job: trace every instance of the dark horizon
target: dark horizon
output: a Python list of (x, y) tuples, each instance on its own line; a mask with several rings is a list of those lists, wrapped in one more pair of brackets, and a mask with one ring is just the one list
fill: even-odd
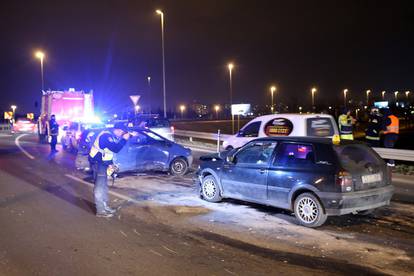
[(1, 35), (3, 42), (0, 48), (3, 55), (0, 69), (1, 109), (5, 110), (13, 103), (19, 107), (18, 112), (39, 112), (33, 107), (36, 100), (40, 103), (41, 89), (39, 61), (32, 56), (36, 49), (45, 50), (45, 88), (56, 90), (73, 88), (94, 91), (98, 110), (114, 110), (131, 104), (128, 95), (143, 94), (143, 103), (147, 103), (147, 75), (151, 76), (153, 105), (162, 105), (161, 68), (161, 38), (159, 17), (154, 13), (157, 8), (164, 10), (166, 22), (166, 40), (167, 104), (170, 108), (182, 103), (199, 102), (209, 104), (229, 102), (227, 62), (234, 62), (234, 102), (240, 102), (264, 105), (270, 101), (269, 85), (276, 84), (279, 90), (275, 99), (289, 104), (310, 103), (310, 87), (318, 87), (317, 102), (341, 103), (343, 88), (349, 89), (351, 98), (365, 100), (365, 89), (371, 89), (378, 98), (382, 90), (403, 92), (414, 88), (411, 67), (414, 61), (413, 50), (414, 10), (409, 1), (395, 1), (391, 4), (374, 1), (334, 3), (330, 1), (307, 2), (260, 1), (260, 6), (237, 1), (182, 1), (178, 3), (171, 1), (124, 1), (120, 3), (113, 1), (58, 1), (33, 1), (26, 3), (2, 3), (0, 12), (2, 23)]

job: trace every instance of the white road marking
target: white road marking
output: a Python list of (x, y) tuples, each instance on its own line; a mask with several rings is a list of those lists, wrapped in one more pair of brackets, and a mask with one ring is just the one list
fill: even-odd
[(127, 237), (127, 235), (128, 234), (124, 233), (121, 229), (120, 232), (123, 236)]
[[(119, 193), (111, 190), (109, 190), (108, 193), (112, 195), (122, 199), (128, 201), (139, 204), (141, 202), (133, 198)], [(94, 184), (88, 182), (75, 176), (69, 174), (65, 174), (65, 176), (71, 179), (86, 185), (92, 188), (94, 187)]]
[(16, 146), (30, 159), (35, 159), (35, 157), (29, 153), (24, 149), (23, 148), (20, 144), (19, 140), (24, 136), (28, 135), (26, 134), (22, 134), (17, 137), (16, 136), (15, 142)]
[(151, 249), (149, 251), (154, 254), (162, 257), (162, 254), (159, 253)]
[(179, 254), (177, 252), (171, 249), (170, 249), (167, 247), (163, 245), (162, 247), (166, 250), (172, 253), (177, 254)]

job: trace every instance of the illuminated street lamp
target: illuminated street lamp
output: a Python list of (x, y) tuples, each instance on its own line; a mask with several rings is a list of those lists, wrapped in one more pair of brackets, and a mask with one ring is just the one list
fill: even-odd
[(166, 97), (166, 89), (165, 70), (165, 56), (164, 37), (164, 31), (165, 27), (164, 26), (165, 22), (164, 17), (164, 13), (160, 10), (156, 10), (156, 12), (159, 16), (160, 14), (161, 24), (161, 28), (162, 48), (162, 61), (163, 81), (163, 100), (164, 118), (168, 117), (167, 116)]
[(386, 91), (383, 91), (381, 92), (382, 96), (382, 100), (386, 99), (385, 98), (385, 95)]
[(302, 113), (302, 106), (299, 106), (298, 110), (299, 108), (299, 113)]
[(41, 77), (42, 91), (44, 91), (44, 70), (43, 61), (45, 57), (45, 56), (44, 52), (40, 51), (36, 51), (35, 53), (35, 57), (40, 60), (41, 72)]
[(409, 97), (410, 91), (405, 91), (406, 99), (407, 97), (407, 103), (409, 101)]
[(369, 105), (369, 96), (371, 92), (371, 90), (367, 90), (366, 93), (367, 100), (366, 98), (367, 102), (367, 105)]
[(152, 113), (151, 98), (151, 77), (149, 76), (147, 77), (148, 91), (148, 99), (149, 107), (149, 111), (150, 115)]
[(216, 113), (216, 117), (218, 120), (219, 116), (220, 106), (219, 105), (215, 105), (214, 108), (214, 109)]
[(398, 99), (398, 95), (399, 91), (395, 91), (394, 93), (395, 97), (396, 102)]
[[(234, 66), (234, 64), (233, 63), (229, 63), (227, 66), (229, 71), (229, 83), (230, 101), (230, 110), (233, 103), (233, 95), (232, 78), (232, 73)], [(234, 132), (234, 116), (235, 115), (231, 114), (232, 118), (232, 135)]]
[(17, 107), (16, 105), (11, 105), (10, 109), (11, 108), (13, 112), (12, 116), (13, 114), (12, 119), (14, 124), (15, 120), (15, 111)]
[(181, 119), (183, 119), (183, 114), (186, 108), (185, 105), (180, 105), (179, 107), (181, 114)]
[(271, 113), (274, 113), (274, 93), (276, 90), (276, 86), (272, 86), (270, 87), (271, 95)]
[(317, 91), (317, 90), (314, 86), (311, 90), (312, 100), (312, 105), (313, 109), (315, 105), (315, 94)]
[(344, 89), (343, 91), (344, 97), (344, 104), (346, 107), (347, 103), (347, 97), (348, 89)]

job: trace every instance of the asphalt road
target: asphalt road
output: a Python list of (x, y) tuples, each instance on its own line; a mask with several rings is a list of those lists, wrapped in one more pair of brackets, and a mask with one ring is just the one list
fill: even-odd
[[(377, 275), (385, 273), (381, 267), (368, 266), (358, 260), (350, 260), (340, 256), (322, 257), (306, 253), (307, 249), (281, 250), (277, 242), (273, 242), (271, 247), (253, 243), (249, 243), (236, 236), (221, 235), (201, 227), (175, 228), (173, 221), (169, 224), (159, 220), (155, 213), (148, 214), (148, 205), (140, 205), (144, 199), (138, 197), (132, 198), (112, 193), (112, 203), (120, 207), (119, 216), (109, 219), (95, 218), (91, 185), (79, 178), (74, 170), (74, 156), (62, 151), (53, 156), (48, 155), (48, 146), (36, 144), (34, 136), (22, 136), (16, 141), (17, 136), (0, 135), (0, 275), (287, 275), (346, 274)], [(410, 263), (412, 253), (414, 232), (412, 228), (403, 227), (404, 233), (393, 237), (393, 242), (402, 247), (406, 245), (404, 259), (398, 259), (398, 264), (403, 271), (414, 271)], [(407, 204), (413, 203), (413, 191), (409, 181), (396, 182), (400, 196), (396, 197), (397, 201)], [(329, 225), (324, 231), (338, 231), (337, 227), (344, 227), (344, 221), (334, 221), (335, 226)], [(196, 158), (204, 153), (194, 152)], [(384, 238), (382, 233), (377, 239)]]

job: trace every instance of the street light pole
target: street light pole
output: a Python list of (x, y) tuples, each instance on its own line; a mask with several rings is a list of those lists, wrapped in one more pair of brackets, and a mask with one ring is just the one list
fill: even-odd
[(397, 103), (398, 99), (398, 95), (399, 91), (395, 91), (394, 93), (395, 97), (395, 100)]
[(311, 90), (312, 100), (312, 107), (314, 110), (315, 106), (315, 94), (317, 91), (317, 90), (314, 86)]
[(164, 18), (164, 13), (160, 10), (156, 10), (156, 12), (159, 16), (160, 14), (161, 24), (161, 28), (162, 48), (162, 59), (163, 79), (163, 104), (164, 114), (164, 118), (167, 118), (166, 101), (166, 89), (165, 70), (165, 55), (164, 36), (164, 32), (165, 26), (164, 28), (165, 23)]
[(152, 113), (151, 98), (151, 77), (149, 76), (147, 77), (148, 87), (148, 99), (149, 107), (149, 111), (150, 115)]
[(385, 98), (385, 95), (386, 91), (383, 91), (381, 92), (382, 96), (382, 100), (386, 99)]
[(230, 109), (232, 120), (232, 134), (234, 134), (234, 115), (232, 114), (233, 96), (232, 78), (232, 71), (234, 67), (233, 63), (229, 63), (228, 65), (229, 75), (229, 83), (230, 101)]
[(367, 107), (369, 104), (369, 96), (371, 92), (371, 90), (367, 90), (366, 93), (366, 97), (367, 97), (366, 101), (367, 103)]
[(38, 50), (35, 54), (35, 57), (39, 59), (40, 61), (41, 73), (41, 77), (42, 91), (44, 91), (44, 69), (43, 62), (45, 55), (43, 52), (39, 51)]
[(219, 118), (219, 114), (218, 113), (220, 109), (220, 106), (219, 105), (215, 105), (214, 108), (216, 113), (216, 117), (217, 121)]
[(274, 111), (274, 93), (276, 90), (276, 86), (271, 86), (270, 90), (271, 92), (271, 112), (273, 115)]
[(347, 95), (348, 89), (344, 89), (343, 94), (344, 92), (344, 105), (346, 108), (347, 102)]
[(17, 107), (16, 105), (11, 105), (11, 108), (13, 112), (12, 116), (13, 114), (12, 121), (14, 125), (15, 119), (15, 111)]

